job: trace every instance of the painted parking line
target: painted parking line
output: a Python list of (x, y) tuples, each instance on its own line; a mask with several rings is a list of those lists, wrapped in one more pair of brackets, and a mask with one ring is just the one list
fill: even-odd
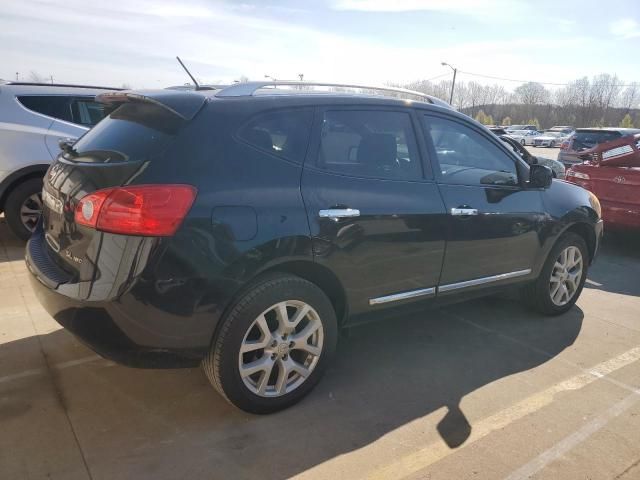
[[(617, 356), (599, 364), (582, 373), (556, 384), (486, 418), (474, 424), (471, 434), (465, 443), (460, 447), (452, 449), (441, 439), (417, 451), (407, 455), (370, 473), (366, 478), (370, 480), (383, 480), (403, 478), (422, 470), (452, 454), (457, 452), (480, 440), (493, 432), (504, 428), (514, 422), (540, 410), (553, 402), (555, 396), (563, 392), (579, 390), (600, 379), (605, 379), (607, 375), (640, 360), (640, 347), (636, 347)], [(633, 392), (631, 397), (640, 397), (640, 392), (633, 388), (620, 382), (614, 382)]]
[[(30, 369), (18, 373), (0, 377), (0, 384), (16, 380), (33, 376), (44, 375), (48, 372), (46, 368), (38, 368), (36, 369)], [(97, 355), (92, 355), (82, 358), (58, 363), (53, 365), (53, 368), (60, 370), (84, 364), (102, 359), (103, 358)]]
[(637, 393), (633, 393), (620, 401), (576, 431), (566, 437), (544, 452), (509, 475), (505, 480), (524, 480), (528, 479), (554, 461), (558, 459), (601, 429), (610, 421), (617, 417), (640, 401), (640, 395)]

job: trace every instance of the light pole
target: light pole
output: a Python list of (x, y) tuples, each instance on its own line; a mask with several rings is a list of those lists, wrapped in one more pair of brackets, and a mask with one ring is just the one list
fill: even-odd
[(441, 65), (450, 67), (453, 71), (453, 77), (451, 90), (450, 97), (450, 105), (454, 106), (453, 105), (453, 98), (455, 83), (456, 79), (457, 69), (451, 65), (445, 62), (441, 62)]
[(264, 78), (270, 79), (274, 82), (278, 81), (273, 77), (269, 75), (266, 74), (265, 73)]

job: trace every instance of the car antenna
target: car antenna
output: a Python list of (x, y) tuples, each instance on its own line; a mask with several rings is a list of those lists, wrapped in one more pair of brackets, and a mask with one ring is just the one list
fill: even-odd
[(195, 78), (187, 68), (178, 56), (176, 56), (176, 58), (182, 67), (192, 80), (195, 86), (195, 90), (200, 90), (201, 88)]

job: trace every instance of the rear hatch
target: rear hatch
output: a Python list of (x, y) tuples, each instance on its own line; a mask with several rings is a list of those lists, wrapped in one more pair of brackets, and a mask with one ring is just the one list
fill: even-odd
[[(115, 186), (119, 192), (131, 190), (152, 162), (160, 161), (168, 145), (175, 140), (180, 130), (200, 109), (206, 100), (202, 95), (180, 92), (162, 92), (122, 92), (99, 95), (96, 100), (104, 102), (112, 112), (96, 126), (77, 141), (73, 146), (67, 145), (46, 173), (43, 190), (43, 201), (42, 230), (49, 258), (77, 281), (90, 281), (96, 273), (94, 267), (99, 251), (101, 230), (94, 225), (79, 224), (77, 219), (92, 218), (93, 210), (108, 203), (86, 202), (89, 194), (106, 199)], [(125, 207), (116, 212), (125, 223), (128, 212)], [(161, 199), (170, 203), (171, 199), (165, 192), (159, 192), (167, 198)]]

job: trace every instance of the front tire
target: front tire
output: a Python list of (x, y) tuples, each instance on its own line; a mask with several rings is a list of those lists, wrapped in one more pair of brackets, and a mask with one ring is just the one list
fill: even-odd
[(586, 280), (589, 260), (589, 254), (585, 240), (580, 236), (572, 232), (566, 232), (558, 241), (551, 251), (536, 281), (525, 287), (523, 291), (524, 300), (535, 310), (546, 315), (559, 315), (569, 310), (575, 303), (580, 295)]
[(520, 142), (521, 145), (524, 146), (525, 146), (526, 143), (524, 139), (523, 138)]
[(335, 312), (330, 301), (321, 289), (311, 282), (292, 275), (277, 274), (265, 277), (251, 286), (233, 305), (224, 316), (210, 349), (203, 361), (203, 368), (210, 382), (225, 399), (235, 406), (250, 413), (267, 414), (286, 408), (298, 402), (313, 389), (320, 379), (336, 348), (337, 336), (337, 324)]
[(17, 237), (24, 241), (28, 240), (34, 230), (42, 211), (42, 193), (43, 182), (41, 178), (31, 178), (19, 184), (11, 191), (6, 200), (4, 208), (5, 217), (10, 228)]

